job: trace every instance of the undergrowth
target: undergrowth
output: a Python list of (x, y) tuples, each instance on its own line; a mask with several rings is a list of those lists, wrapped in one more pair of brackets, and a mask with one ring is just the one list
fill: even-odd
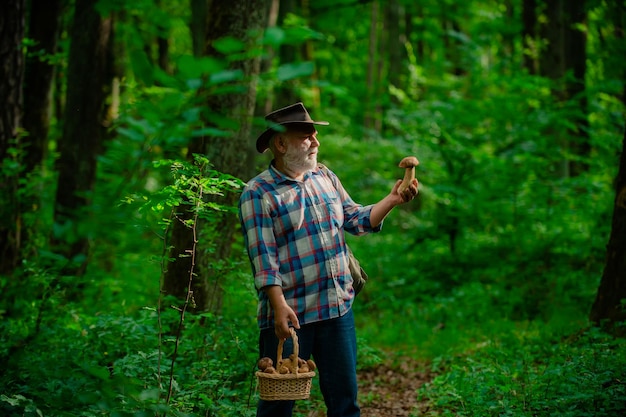
[[(54, 322), (46, 323), (36, 338), (11, 358), (12, 363), (0, 380), (0, 415), (9, 417), (26, 416), (154, 416), (161, 412), (171, 416), (254, 416), (254, 402), (249, 402), (253, 388), (252, 371), (255, 364), (256, 336), (252, 330), (253, 324), (221, 317), (189, 316), (179, 348), (174, 377), (174, 393), (170, 405), (166, 406), (162, 400), (166, 382), (159, 375), (164, 374), (169, 364), (159, 363), (156, 312), (152, 309), (142, 309), (129, 316), (101, 315), (93, 317), (80, 315), (79, 311), (67, 311), (58, 315)], [(176, 311), (165, 311), (162, 320), (166, 328), (175, 328), (177, 319)], [(174, 336), (164, 336), (163, 349), (168, 356), (173, 350)]]
[(626, 411), (626, 341), (608, 335), (595, 328), (590, 328), (565, 338), (556, 338), (547, 332), (547, 327), (530, 326), (522, 330), (508, 332), (476, 346), (476, 350), (457, 356), (436, 358), (432, 364), (440, 375), (422, 389), (420, 395), (431, 403), (429, 416), (568, 416), (574, 417), (589, 416), (599, 417), (623, 415)]

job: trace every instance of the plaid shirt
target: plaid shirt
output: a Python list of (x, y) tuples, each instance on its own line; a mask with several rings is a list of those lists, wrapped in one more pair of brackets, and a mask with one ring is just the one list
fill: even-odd
[(281, 285), (287, 304), (296, 312), (301, 325), (342, 316), (351, 308), (354, 296), (344, 235), (344, 230), (355, 235), (379, 231), (381, 227), (372, 228), (370, 222), (371, 206), (363, 206), (355, 203), (344, 189), (336, 175), (324, 166), (305, 174), (303, 181), (296, 181), (284, 175), (271, 166), (248, 182), (239, 200), (239, 216), (259, 298), (258, 311), (258, 322), (260, 329), (274, 327), (273, 313), (268, 297), (262, 289), (270, 285)]

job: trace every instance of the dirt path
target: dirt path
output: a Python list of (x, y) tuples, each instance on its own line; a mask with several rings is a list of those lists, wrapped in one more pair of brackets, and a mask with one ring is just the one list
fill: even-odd
[(404, 359), (391, 366), (386, 364), (382, 364), (370, 369), (359, 372), (359, 393), (362, 417), (406, 417), (424, 414), (429, 408), (428, 402), (424, 400), (418, 400), (417, 390), (425, 383), (431, 381), (434, 376), (428, 369), (428, 365), (409, 359)]
[[(427, 363), (421, 362), (408, 358), (400, 358), (388, 363), (377, 365), (367, 369), (358, 371), (359, 391), (359, 402), (362, 417), (406, 417), (422, 415), (428, 411), (430, 406), (427, 400), (418, 398), (417, 390), (425, 383), (432, 381), (435, 375), (429, 371), (430, 367)], [(316, 411), (310, 411), (305, 415), (309, 417), (326, 417), (325, 411), (318, 411), (323, 408), (323, 403), (319, 398)]]

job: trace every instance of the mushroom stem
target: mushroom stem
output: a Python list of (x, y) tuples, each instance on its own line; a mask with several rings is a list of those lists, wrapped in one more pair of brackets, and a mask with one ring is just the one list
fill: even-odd
[(404, 178), (402, 182), (398, 188), (398, 193), (402, 194), (408, 189), (415, 178), (415, 168), (419, 163), (418, 159), (413, 156), (409, 156), (402, 159), (399, 164), (399, 167), (405, 168), (405, 173)]
[(404, 177), (402, 182), (398, 189), (398, 192), (401, 193), (407, 189), (408, 189), (412, 181), (415, 177), (415, 167), (409, 167), (411, 168), (406, 168), (405, 171)]

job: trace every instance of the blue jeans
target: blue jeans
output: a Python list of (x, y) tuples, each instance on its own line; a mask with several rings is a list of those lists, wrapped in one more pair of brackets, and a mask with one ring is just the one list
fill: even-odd
[[(327, 417), (360, 417), (360, 409), (357, 403), (356, 357), (357, 351), (354, 321), (352, 309), (343, 316), (339, 318), (303, 325), (297, 332), (300, 351), (299, 356), (305, 360), (312, 357), (316, 364), (320, 387), (327, 409)], [(295, 401), (268, 401), (260, 400), (257, 409), (257, 417), (291, 417)], [(273, 328), (260, 330), (259, 349), (261, 357), (270, 357), (276, 363), (278, 341)], [(283, 348), (283, 358), (292, 353), (293, 346), (292, 339), (286, 339)]]

